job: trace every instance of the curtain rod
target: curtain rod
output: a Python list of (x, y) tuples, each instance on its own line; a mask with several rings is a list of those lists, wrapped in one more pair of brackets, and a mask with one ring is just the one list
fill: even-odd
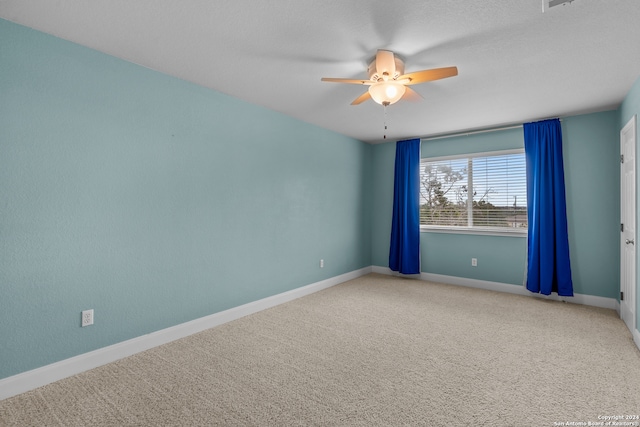
[[(420, 138), (421, 141), (425, 141), (441, 139), (462, 136), (467, 136), (475, 134), (479, 134), (498, 131), (514, 129), (522, 128), (524, 126), (521, 124), (517, 125), (511, 125), (493, 128), (482, 129), (465, 131), (448, 134), (437, 135), (430, 137), (424, 137)], [(562, 121), (562, 117), (558, 120)], [(546, 118), (541, 120), (547, 120)], [(541, 121), (540, 119), (535, 121)]]

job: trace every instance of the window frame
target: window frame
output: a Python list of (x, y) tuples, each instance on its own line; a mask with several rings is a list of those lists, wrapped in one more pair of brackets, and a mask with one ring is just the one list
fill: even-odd
[[(420, 231), (432, 233), (465, 234), (498, 236), (517, 237), (527, 237), (529, 228), (511, 227), (464, 226), (456, 226), (428, 225), (420, 224)], [(423, 162), (430, 162), (467, 159), (468, 160), (479, 157), (488, 157), (515, 154), (525, 154), (524, 148), (511, 149), (449, 155), (433, 157), (422, 157), (420, 160), (420, 175), (422, 178)], [(526, 165), (525, 167), (525, 175), (526, 173)], [(529, 208), (527, 205), (527, 212)]]

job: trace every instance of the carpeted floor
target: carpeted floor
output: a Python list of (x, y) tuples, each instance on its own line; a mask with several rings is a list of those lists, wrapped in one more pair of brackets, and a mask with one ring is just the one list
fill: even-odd
[(372, 274), (104, 366), (0, 402), (0, 426), (118, 426), (122, 425), (327, 426), (550, 426), (603, 421), (602, 416), (640, 415), (640, 355), (629, 332), (614, 311), (469, 288), (443, 285)]

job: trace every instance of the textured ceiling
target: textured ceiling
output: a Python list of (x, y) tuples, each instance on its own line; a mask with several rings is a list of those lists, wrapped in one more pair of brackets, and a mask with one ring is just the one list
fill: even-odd
[(580, 0), (542, 12), (541, 0), (434, 1), (430, 0), (284, 0), (270, 1), (228, 0), (0, 0), (0, 17), (242, 99), (367, 142), (378, 142), (383, 138), (384, 108), (370, 101), (354, 107), (349, 103), (367, 89), (363, 86), (320, 82), (321, 77), (367, 78), (366, 67), (379, 48), (392, 50), (405, 59), (406, 72), (457, 65), (459, 76), (413, 86), (425, 99), (420, 102), (402, 101), (387, 108), (387, 140), (483, 128), (617, 108), (640, 73), (640, 0)]

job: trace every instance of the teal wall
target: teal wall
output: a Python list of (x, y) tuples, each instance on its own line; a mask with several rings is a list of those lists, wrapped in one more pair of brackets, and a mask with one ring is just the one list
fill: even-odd
[(523, 131), (522, 128), (516, 128), (490, 132), (479, 133), (446, 138), (423, 141), (421, 148), (421, 153), (422, 157), (434, 157), (504, 150), (513, 149), (524, 149)]
[(563, 118), (563, 146), (570, 253), (574, 291), (578, 293), (618, 299), (620, 288), (619, 280), (620, 252), (619, 242), (620, 206), (620, 160), (618, 119), (616, 110), (599, 113)]
[[(634, 84), (621, 105), (619, 109), (619, 121), (618, 126), (621, 130), (634, 115), (640, 115), (640, 76)], [(636, 318), (637, 322), (636, 329), (640, 331), (640, 282), (636, 281)], [(640, 133), (637, 128), (636, 137), (636, 154), (640, 152)], [(636, 191), (640, 193), (640, 173), (636, 172), (637, 181), (636, 186)], [(640, 262), (637, 261), (636, 271), (640, 271)], [(640, 209), (636, 209), (637, 215), (640, 216), (640, 210)], [(635, 222), (640, 225), (640, 217)], [(637, 256), (640, 257), (640, 251), (637, 251)], [(637, 280), (640, 279), (640, 274), (637, 275)], [(638, 171), (637, 163), (636, 165), (636, 171)], [(637, 161), (637, 154), (636, 155), (636, 163)], [(640, 200), (640, 195), (637, 196)]]
[[(224, 95), (2, 20), (0, 22), (0, 379), (148, 333), (371, 265), (370, 209), (372, 146)], [(96, 325), (80, 329), (80, 311), (94, 308)], [(319, 269), (319, 259), (325, 259), (325, 269)]]
[[(423, 272), (458, 277), (509, 284), (523, 285), (525, 274), (524, 268), (526, 259), (526, 237), (520, 237), (434, 233), (422, 232), (421, 237), (421, 263)], [(475, 258), (479, 261), (476, 267), (471, 266), (471, 258)]]
[(372, 157), (372, 170), (376, 172), (372, 176), (371, 221), (372, 236), (371, 241), (372, 245), (371, 250), (372, 265), (377, 266), (388, 267), (389, 263), (389, 248), (391, 229), (393, 202), (394, 173), (395, 151), (395, 142), (390, 142), (371, 146), (373, 150)]
[[(564, 118), (562, 124), (570, 247), (575, 293), (615, 298), (619, 289), (619, 180), (618, 117), (615, 111)], [(423, 232), (421, 236), (422, 272), (517, 285), (522, 285), (525, 279), (526, 237), (515, 237)], [(373, 265), (387, 266), (393, 192), (393, 167), (395, 152), (395, 142), (374, 146), (373, 159), (374, 176), (372, 258)], [(422, 142), (422, 157), (429, 157), (516, 148), (522, 148), (524, 143), (522, 129), (505, 130)], [(478, 258), (478, 267), (471, 267), (471, 257)]]

